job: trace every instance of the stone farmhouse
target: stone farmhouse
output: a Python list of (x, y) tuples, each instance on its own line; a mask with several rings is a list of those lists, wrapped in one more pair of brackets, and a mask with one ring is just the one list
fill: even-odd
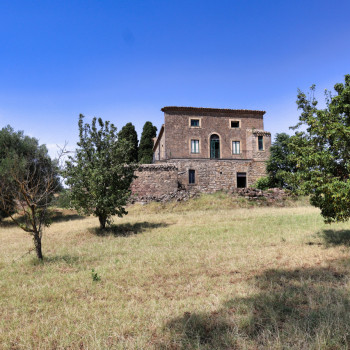
[(182, 107), (165, 107), (161, 109), (164, 113), (164, 122), (154, 143), (154, 160), (153, 164), (141, 166), (136, 174), (138, 178), (132, 183), (132, 192), (141, 196), (150, 196), (157, 197), (174, 192), (179, 188), (210, 193), (220, 190), (231, 190), (250, 186), (260, 177), (266, 175), (266, 162), (268, 158), (271, 144), (271, 133), (264, 131), (263, 118), (265, 111), (253, 110)]

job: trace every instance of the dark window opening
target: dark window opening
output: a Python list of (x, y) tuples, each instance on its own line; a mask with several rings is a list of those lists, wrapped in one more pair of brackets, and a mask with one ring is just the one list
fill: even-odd
[(189, 170), (189, 184), (195, 184), (195, 170)]
[(239, 125), (239, 121), (231, 121), (231, 128), (239, 128), (240, 126)]
[(210, 158), (215, 159), (221, 158), (220, 157), (220, 140), (218, 135), (214, 134), (210, 136)]
[(191, 127), (199, 127), (199, 119), (191, 119)]
[(258, 136), (258, 147), (259, 151), (263, 151), (264, 150), (263, 137), (264, 136)]
[(246, 173), (237, 173), (237, 188), (245, 188), (247, 184), (246, 177)]

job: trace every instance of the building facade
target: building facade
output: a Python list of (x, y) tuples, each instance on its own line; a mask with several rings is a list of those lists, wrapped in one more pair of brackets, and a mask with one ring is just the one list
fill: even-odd
[[(170, 186), (197, 190), (204, 192), (214, 192), (218, 190), (230, 190), (240, 187), (249, 187), (259, 178), (266, 175), (266, 162), (268, 158), (271, 144), (271, 133), (264, 131), (263, 121), (264, 111), (184, 107), (163, 107), (164, 123), (161, 128), (158, 135), (154, 140), (154, 164), (148, 167), (140, 168), (138, 173), (139, 179), (135, 181), (134, 192), (138, 190), (145, 194), (153, 192), (167, 184), (166, 192), (171, 190)], [(150, 181), (144, 182), (145, 178), (157, 179), (149, 186), (143, 186)]]

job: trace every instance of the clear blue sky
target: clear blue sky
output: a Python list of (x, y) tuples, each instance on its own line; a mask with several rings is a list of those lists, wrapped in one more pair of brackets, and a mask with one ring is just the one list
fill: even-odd
[(0, 128), (8, 124), (38, 139), (49, 146), (52, 155), (55, 144), (63, 144), (66, 139), (72, 149), (75, 145), (78, 133), (77, 123), (79, 113), (86, 115), (88, 121), (94, 116), (114, 122), (119, 128), (132, 121), (140, 135), (144, 123), (149, 119), (159, 128), (163, 121), (162, 107), (168, 105), (266, 110), (265, 129), (273, 133), (288, 132), (288, 127), (297, 123), (298, 113), (295, 104), (297, 89), (307, 90), (311, 84), (316, 83), (321, 98), (323, 90), (343, 80), (343, 76), (350, 71), (350, 1), (248, 0), (213, 1), (175, 0), (171, 1), (65, 0), (32, 1), (2, 0), (0, 4)]

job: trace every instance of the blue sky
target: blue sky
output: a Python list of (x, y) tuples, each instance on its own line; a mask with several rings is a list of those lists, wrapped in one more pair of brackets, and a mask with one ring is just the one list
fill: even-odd
[(67, 0), (33, 1), (1, 0), (0, 5), (0, 128), (8, 124), (38, 139), (49, 146), (51, 154), (55, 154), (55, 145), (69, 141), (69, 148), (75, 148), (78, 132), (77, 123), (79, 113), (83, 113), (89, 121), (93, 116), (112, 121), (119, 128), (129, 122), (134, 124), (140, 136), (143, 124), (149, 119), (159, 128), (163, 121), (162, 107), (167, 105), (266, 110), (265, 129), (274, 133), (289, 132), (288, 127), (297, 123), (298, 114), (295, 102), (298, 88), (306, 90), (315, 82), (321, 99), (324, 90), (343, 80), (343, 76), (350, 72), (350, 1), (285, 1), (254, 0), (188, 1), (177, 0), (169, 1)]

